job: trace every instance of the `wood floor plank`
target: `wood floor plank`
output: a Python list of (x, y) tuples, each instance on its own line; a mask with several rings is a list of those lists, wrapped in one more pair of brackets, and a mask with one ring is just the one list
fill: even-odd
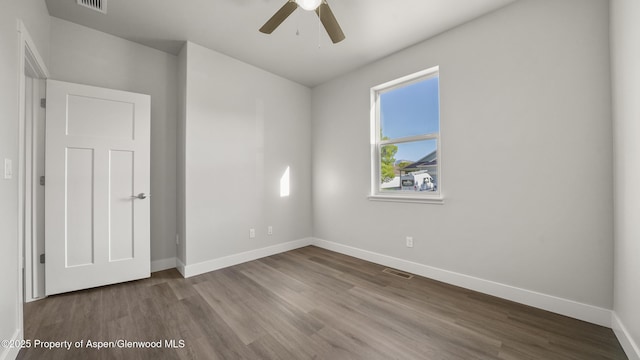
[(363, 343), (361, 339), (355, 337), (346, 329), (339, 330), (334, 327), (327, 327), (312, 336), (319, 338), (331, 346), (327, 351), (320, 355), (319, 359), (344, 359), (363, 360), (388, 359), (390, 355), (382, 353), (374, 348)]
[[(245, 345), (237, 334), (227, 324), (209, 305), (206, 300), (199, 296), (193, 296), (184, 300), (189, 311), (189, 318), (184, 320), (197, 327), (204, 333), (204, 337), (211, 345), (215, 357), (222, 359), (253, 359), (257, 357), (255, 353)], [(208, 354), (201, 354), (202, 358), (206, 359)], [(187, 347), (191, 339), (185, 339)]]
[(196, 290), (208, 304), (213, 311), (217, 313), (242, 341), (245, 345), (252, 342), (266, 334), (265, 330), (254, 321), (252, 314), (252, 310), (232, 289), (233, 285), (226, 283), (224, 278), (219, 271), (216, 276), (211, 278), (206, 282), (200, 283), (194, 286)]
[(268, 360), (289, 359), (294, 359), (299, 358), (293, 354), (283, 345), (272, 336), (269, 334), (267, 334), (248, 345), (260, 359)]
[(399, 302), (363, 289), (353, 288), (350, 292), (363, 300), (363, 305), (359, 310), (365, 315), (372, 317), (376, 314), (380, 314), (382, 319), (393, 319), (386, 322), (390, 328), (402, 333), (405, 337), (409, 338), (418, 334), (428, 336), (432, 341), (436, 341), (440, 344), (447, 344), (447, 347), (463, 349), (475, 358), (495, 358), (499, 352), (501, 341), (484, 333), (477, 332), (464, 327), (448, 319), (443, 319), (423, 312), (419, 312)]
[(277, 296), (283, 300), (305, 312), (313, 310), (316, 305), (313, 300), (303, 295), (304, 291), (310, 291), (312, 288), (306, 284), (281, 272), (274, 272), (273, 270), (259, 261), (246, 263), (247, 266), (240, 268), (239, 271), (246, 276), (262, 286), (267, 288)]
[(226, 269), (225, 274), (229, 276), (229, 280), (238, 285), (235, 289), (242, 289), (241, 294), (243, 298), (264, 323), (272, 323), (274, 319), (281, 319), (292, 326), (299, 332), (305, 335), (310, 336), (324, 326), (314, 318), (306, 313), (290, 302), (276, 295), (271, 288), (262, 284), (256, 282), (235, 269)]
[(157, 272), (148, 279), (53, 296), (24, 305), (26, 339), (53, 341), (117, 341), (162, 341), (160, 349), (114, 347), (100, 350), (85, 347), (71, 350), (34, 348), (20, 350), (18, 359), (190, 359), (367, 359), (423, 359), (452, 360), (485, 359), (522, 360), (537, 359), (554, 360), (627, 359), (611, 329), (606, 328), (417, 276), (409, 280), (383, 273), (384, 266), (310, 246), (185, 279), (175, 270)]

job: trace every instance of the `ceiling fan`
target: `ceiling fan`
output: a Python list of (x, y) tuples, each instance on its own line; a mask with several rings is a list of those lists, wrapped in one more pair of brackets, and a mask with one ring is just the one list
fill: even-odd
[(339, 42), (345, 39), (345, 36), (337, 21), (326, 0), (288, 0), (259, 30), (261, 33), (270, 34), (290, 15), (299, 7), (307, 11), (315, 11), (320, 19), (330, 38), (334, 44)]

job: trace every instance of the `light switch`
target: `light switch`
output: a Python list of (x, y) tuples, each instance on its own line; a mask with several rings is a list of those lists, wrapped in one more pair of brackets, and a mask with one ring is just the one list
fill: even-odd
[(12, 160), (10, 159), (4, 159), (4, 179), (12, 179), (13, 172), (12, 169)]

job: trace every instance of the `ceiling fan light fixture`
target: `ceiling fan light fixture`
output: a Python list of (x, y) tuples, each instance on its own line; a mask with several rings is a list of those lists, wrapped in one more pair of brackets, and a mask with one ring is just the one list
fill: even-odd
[(323, 0), (295, 0), (295, 1), (298, 5), (299, 6), (305, 10), (309, 11), (313, 11), (317, 9), (321, 4)]
[(345, 36), (328, 4), (326, 0), (287, 0), (285, 4), (259, 29), (259, 31), (266, 34), (270, 34), (284, 21), (299, 7), (300, 7), (307, 11), (315, 11), (331, 40), (335, 44), (345, 39)]

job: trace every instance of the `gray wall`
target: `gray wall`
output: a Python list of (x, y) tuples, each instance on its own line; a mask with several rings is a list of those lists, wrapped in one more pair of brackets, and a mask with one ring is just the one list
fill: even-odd
[[(4, 167), (4, 158), (13, 160), (14, 177), (9, 180), (0, 177), (0, 240), (2, 247), (0, 254), (0, 273), (2, 277), (0, 296), (0, 339), (11, 339), (21, 327), (18, 317), (18, 310), (22, 305), (19, 300), (18, 242), (18, 134), (19, 128), (18, 113), (18, 75), (19, 67), (18, 60), (19, 48), (17, 26), (17, 20), (22, 19), (47, 66), (49, 58), (49, 44), (48, 40), (49, 24), (49, 16), (44, 2), (35, 0), (8, 0), (2, 2), (2, 8), (0, 12), (0, 162)], [(0, 348), (0, 359), (8, 349)]]
[[(310, 111), (310, 89), (196, 44), (188, 43), (180, 56), (182, 66), (186, 66), (186, 80), (184, 121), (179, 127), (184, 129), (184, 168), (179, 176), (184, 178), (184, 214), (177, 215), (185, 221), (185, 265), (193, 265), (230, 255), (291, 241), (311, 237)], [(282, 199), (279, 194), (280, 180), (288, 165), (291, 170), (291, 195)], [(256, 229), (256, 238), (249, 239), (249, 231), (252, 227)], [(267, 225), (273, 225), (274, 235), (267, 235)]]
[(640, 221), (640, 147), (640, 49), (638, 45), (640, 30), (638, 19), (640, 12), (640, 3), (636, 0), (612, 0), (611, 5), (611, 31), (614, 129), (615, 153), (615, 275), (614, 310), (620, 321), (626, 328), (629, 336), (636, 346), (636, 357), (640, 355), (640, 316), (638, 316), (638, 304), (640, 304)]
[(51, 61), (50, 72), (53, 79), (127, 91), (142, 93), (151, 95), (151, 261), (176, 257), (175, 237), (176, 231), (176, 135), (178, 91), (177, 74), (177, 57), (157, 50), (60, 19), (51, 17)]
[[(312, 90), (313, 200), (314, 237), (341, 244), (608, 309), (612, 308), (613, 250), (612, 151), (608, 27), (608, 2), (600, 0), (523, 0), (322, 85)], [(442, 149), (442, 188), (445, 205), (373, 202), (368, 199), (370, 176), (369, 137), (369, 89), (373, 86), (436, 65), (440, 65)], [(413, 235), (415, 248), (406, 248), (404, 238)]]

